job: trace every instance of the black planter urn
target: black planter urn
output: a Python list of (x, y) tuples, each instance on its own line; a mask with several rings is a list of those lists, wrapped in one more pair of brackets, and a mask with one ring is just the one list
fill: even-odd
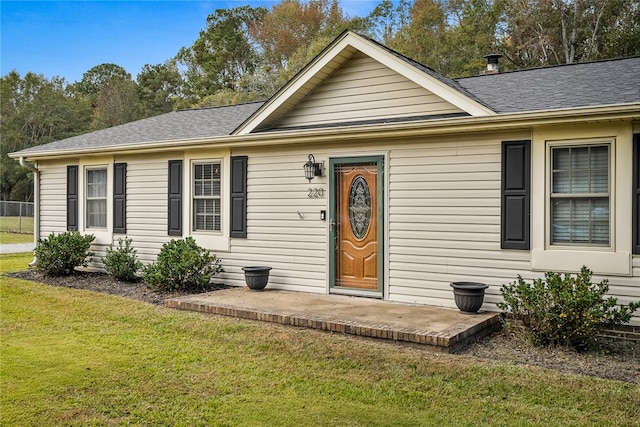
[(485, 291), (488, 287), (488, 285), (474, 282), (454, 282), (450, 284), (453, 289), (455, 303), (459, 310), (464, 313), (476, 313), (481, 308), (484, 299)]
[(272, 268), (264, 266), (250, 266), (248, 267), (241, 267), (245, 275), (245, 281), (249, 289), (256, 291), (262, 291), (266, 286), (268, 282), (269, 277), (269, 273)]

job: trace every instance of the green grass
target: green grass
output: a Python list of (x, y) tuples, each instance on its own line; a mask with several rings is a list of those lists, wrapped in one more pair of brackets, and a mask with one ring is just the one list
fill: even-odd
[(0, 219), (0, 232), (15, 233), (33, 234), (34, 230), (34, 217), (10, 217), (2, 216)]
[(34, 238), (33, 234), (20, 234), (16, 233), (0, 232), (0, 244), (28, 243), (34, 242)]
[[(108, 295), (55, 287), (3, 277), (0, 287), (0, 377), (2, 382), (0, 425), (62, 425), (307, 426), (406, 426), (595, 425), (640, 425), (640, 389), (637, 385), (473, 359), (469, 357), (432, 353), (421, 349), (284, 326), (176, 311)], [(30, 254), (0, 256), (2, 270), (20, 269), (30, 261)]]

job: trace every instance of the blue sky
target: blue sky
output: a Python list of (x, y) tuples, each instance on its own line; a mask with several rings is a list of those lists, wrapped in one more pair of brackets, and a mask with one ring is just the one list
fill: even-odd
[[(67, 1), (12, 1), (0, 0), (0, 74), (4, 76), (13, 69), (23, 75), (30, 71), (48, 77), (61, 76), (72, 82), (80, 80), (84, 72), (97, 65), (104, 63), (112, 63), (122, 66), (135, 78), (145, 64), (157, 64), (171, 58), (184, 46), (191, 46), (206, 25), (206, 17), (217, 9), (247, 5), (269, 7), (280, 2), (272, 0), (214, 1), (203, 0), (89, 1), (85, 0)], [(349, 16), (366, 16), (381, 0), (344, 0), (339, 3)]]

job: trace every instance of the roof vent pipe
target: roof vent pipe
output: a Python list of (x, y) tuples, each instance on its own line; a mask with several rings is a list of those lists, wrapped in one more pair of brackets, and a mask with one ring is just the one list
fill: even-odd
[(503, 56), (500, 54), (489, 54), (482, 57), (487, 59), (487, 68), (484, 74), (492, 74), (499, 73), (499, 59)]

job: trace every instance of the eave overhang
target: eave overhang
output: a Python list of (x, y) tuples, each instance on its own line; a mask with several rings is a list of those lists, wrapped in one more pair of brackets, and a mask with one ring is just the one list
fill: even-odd
[(630, 104), (515, 113), (486, 116), (473, 116), (404, 122), (316, 128), (312, 129), (279, 131), (241, 135), (232, 135), (204, 138), (150, 142), (134, 144), (81, 149), (50, 151), (42, 151), (35, 153), (10, 152), (9, 157), (16, 159), (22, 158), (29, 161), (71, 158), (86, 156), (162, 153), (199, 149), (226, 149), (330, 143), (340, 139), (347, 139), (354, 142), (408, 138), (419, 136), (454, 135), (484, 132), (531, 129), (541, 126), (583, 124), (629, 120), (640, 120), (640, 103)]

